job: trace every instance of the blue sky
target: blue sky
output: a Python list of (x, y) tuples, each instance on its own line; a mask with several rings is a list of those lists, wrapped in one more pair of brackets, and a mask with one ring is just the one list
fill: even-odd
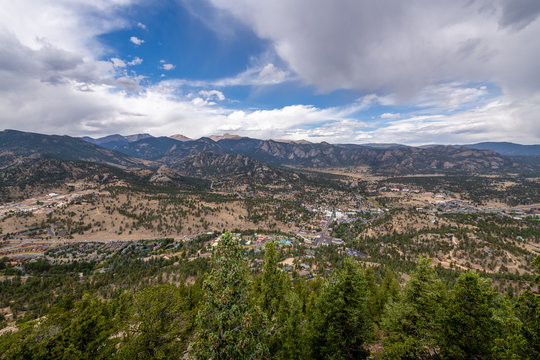
[(0, 127), (47, 133), (99, 136), (115, 133), (127, 134), (147, 132), (159, 137), (180, 133), (194, 138), (227, 132), (259, 138), (302, 139), (340, 143), (394, 142), (416, 145), (432, 143), (468, 143), (486, 141), (540, 142), (540, 74), (535, 61), (540, 57), (540, 46), (536, 40), (540, 33), (539, 2), (530, 0), (422, 1), (407, 4), (397, 0), (365, 1), (283, 0), (263, 1), (241, 0), (99, 0), (80, 2), (64, 0), (23, 0), (15, 2), (0, 0), (3, 10), (0, 20), (0, 96)]

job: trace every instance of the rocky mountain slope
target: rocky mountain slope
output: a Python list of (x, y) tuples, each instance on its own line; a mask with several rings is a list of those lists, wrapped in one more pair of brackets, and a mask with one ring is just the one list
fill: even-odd
[(291, 178), (291, 172), (286, 170), (272, 167), (260, 162), (239, 154), (227, 154), (211, 152), (200, 152), (189, 156), (174, 164), (174, 168), (183, 174), (195, 177), (219, 179), (223, 177), (243, 175), (259, 182), (268, 183), (281, 178)]
[(52, 156), (64, 160), (78, 160), (105, 164), (122, 168), (139, 167), (143, 167), (152, 164), (142, 159), (132, 157), (88, 142), (81, 139), (68, 136), (48, 135), (10, 130), (5, 130), (0, 132), (0, 168), (4, 168), (21, 162), (29, 157), (44, 156)]
[(149, 138), (126, 144), (115, 148), (115, 150), (130, 156), (156, 161), (170, 165), (175, 163), (190, 155), (206, 151), (219, 152), (224, 153), (224, 150), (215, 142), (208, 138), (202, 138), (195, 140), (185, 141), (181, 141), (166, 137), (158, 137), (156, 138)]
[(117, 134), (107, 136), (95, 139), (90, 137), (83, 137), (82, 139), (86, 141), (109, 149), (113, 149), (126, 144), (132, 142), (147, 138), (152, 138), (153, 136), (149, 134), (145, 133), (146, 134), (137, 134), (125, 136)]
[[(239, 154), (204, 152), (200, 152), (186, 157), (172, 166), (177, 172), (187, 176), (209, 179), (225, 183), (237, 185), (246, 184), (254, 186), (269, 185), (292, 188), (300, 188), (311, 185), (330, 184), (329, 179), (335, 180), (338, 178), (330, 174), (326, 174), (301, 171), (294, 171), (287, 169), (272, 166)], [(336, 186), (337, 183), (332, 182), (332, 186)]]
[(474, 149), (487, 150), (491, 150), (505, 156), (540, 156), (540, 145), (523, 145), (514, 143), (506, 142), (482, 142), (484, 143), (479, 143), (467, 145), (463, 146)]
[(375, 173), (387, 175), (421, 174), (434, 173), (487, 173), (510, 172), (531, 172), (540, 170), (540, 163), (533, 161), (525, 161), (518, 158), (503, 156), (493, 151), (451, 146), (412, 147), (406, 146), (386, 146), (382, 147), (367, 145), (291, 142), (255, 139), (228, 135), (217, 141), (205, 137), (195, 140), (181, 141), (166, 137), (149, 137), (145, 135), (138, 135), (128, 140), (134, 140), (115, 145), (116, 135), (104, 142), (111, 150), (80, 139), (67, 136), (45, 135), (7, 130), (0, 133), (0, 168), (8, 166), (28, 157), (39, 155), (51, 155), (64, 160), (80, 160), (100, 163), (125, 168), (150, 166), (156, 168), (165, 165), (175, 169), (181, 169), (184, 174), (208, 177), (230, 174), (272, 172), (277, 171), (271, 167), (289, 167), (313, 169), (322, 169), (352, 167), (368, 167)]
[(222, 148), (230, 152), (239, 153), (270, 164), (322, 169), (355, 166), (369, 166), (376, 172), (387, 174), (397, 174), (443, 172), (485, 172), (505, 170), (523, 170), (532, 171), (532, 167), (502, 156), (492, 151), (471, 149), (463, 147), (457, 148), (450, 146), (437, 146), (429, 148), (404, 147), (388, 148), (378, 148), (362, 145), (334, 145), (323, 142), (318, 144), (307, 144), (289, 143), (243, 138), (222, 140), (217, 142)]

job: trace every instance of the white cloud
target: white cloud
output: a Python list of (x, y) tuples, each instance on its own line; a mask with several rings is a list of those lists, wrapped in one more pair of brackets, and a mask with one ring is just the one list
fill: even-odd
[(207, 99), (211, 99), (214, 98), (221, 101), (225, 100), (225, 96), (224, 95), (221, 91), (215, 90), (202, 90), (198, 93), (202, 96)]
[(126, 67), (126, 63), (122, 60), (118, 58), (111, 58), (111, 62), (113, 63), (113, 66), (118, 67)]
[(221, 79), (211, 82), (212, 86), (218, 86), (222, 87), (227, 86), (254, 86), (273, 85), (294, 80), (290, 73), (290, 72), (277, 68), (273, 63), (269, 63), (263, 66), (251, 68), (233, 77)]
[(397, 142), (415, 145), (431, 143), (454, 144), (462, 144), (486, 141), (511, 141), (519, 143), (537, 143), (540, 136), (540, 124), (537, 120), (537, 113), (540, 109), (540, 92), (525, 101), (503, 101), (497, 100), (488, 103), (484, 106), (448, 115), (433, 115), (409, 116), (391, 122), (386, 126), (370, 131), (361, 131), (359, 135), (368, 136), (378, 142)]
[(540, 89), (540, 72), (536, 64), (540, 54), (540, 43), (537, 38), (540, 31), (540, 2), (533, 0), (514, 1), (502, 0), (467, 0), (441, 1), (423, 0), (408, 2), (397, 0), (363, 1), (337, 0), (279, 0), (256, 2), (249, 0), (210, 0), (217, 9), (227, 11), (254, 30), (258, 36), (269, 41), (273, 50), (297, 74), (308, 84), (312, 84), (324, 91), (339, 89), (354, 89), (367, 92), (394, 93), (401, 99), (406, 100), (427, 86), (442, 83), (483, 81), (495, 83), (506, 90)]
[(263, 66), (256, 65), (234, 76), (215, 80), (203, 81), (178, 79), (177, 81), (179, 85), (185, 85), (195, 87), (221, 87), (244, 86), (261, 86), (274, 85), (298, 80), (298, 78), (286, 70), (280, 69), (271, 63), (268, 63)]
[(144, 30), (147, 30), (147, 26), (143, 23), (142, 22), (138, 22), (137, 24), (137, 28), (138, 27)]
[[(319, 7), (325, 5), (319, 0), (313, 0), (313, 21), (298, 13), (308, 5), (304, 0), (294, 2), (298, 7), (296, 26), (288, 14), (283, 14), (282, 32), (274, 34), (275, 11), (269, 7), (288, 9), (293, 4), (280, 1), (256, 3), (269, 12), (268, 24), (253, 26), (261, 36), (269, 39), (289, 68), (280, 68), (280, 63), (266, 59), (234, 77), (197, 84), (205, 89), (189, 97), (182, 95), (182, 84), (197, 86), (181, 80), (164, 81), (145, 87), (141, 86), (142, 77), (128, 74), (122, 63), (130, 66), (140, 64), (141, 58), (112, 60), (110, 50), (97, 41), (99, 35), (115, 30), (132, 28), (133, 24), (118, 15), (117, 10), (130, 3), (126, 0), (96, 0), (83, 5), (65, 0), (3, 1), (0, 22), (4, 28), (0, 32), (0, 123), (1, 127), (48, 133), (95, 136), (117, 133), (149, 132), (157, 136), (181, 132), (191, 137), (234, 131), (242, 135), (263, 138), (283, 138), (346, 143), (363, 141), (421, 143), (465, 143), (488, 140), (507, 140), (525, 143), (539, 142), (540, 136), (540, 93), (536, 74), (538, 21), (530, 17), (493, 23), (493, 14), (488, 12), (475, 26), (471, 15), (463, 16), (450, 1), (444, 5), (456, 12), (445, 21), (438, 16), (430, 17), (434, 2), (423, 3), (427, 9), (418, 22), (411, 25), (409, 20), (395, 15), (375, 17), (372, 10), (352, 21), (349, 15), (342, 17), (337, 27), (338, 35), (348, 26), (350, 34), (341, 43), (329, 22), (340, 15), (345, 2), (337, 0), (322, 17)], [(294, 71), (306, 81), (327, 90), (333, 87), (369, 88), (365, 95), (348, 106), (327, 108), (306, 104), (294, 104), (267, 110), (231, 108), (216, 102), (226, 100), (218, 86), (261, 86), (299, 80)], [(386, 117), (383, 126), (362, 121), (362, 111), (377, 105), (389, 107), (404, 102), (402, 92), (409, 93), (406, 101), (421, 108), (422, 112), (410, 115), (400, 110), (401, 117)], [(467, 34), (481, 38), (478, 43), (461, 41), (462, 59), (452, 49), (452, 36), (462, 39)], [(352, 30), (369, 25), (380, 31), (377, 21), (388, 24), (389, 30), (379, 34)], [(442, 33), (450, 39), (438, 42), (430, 41), (429, 29), (442, 25), (434, 40)], [(477, 83), (501, 88), (502, 95), (490, 98), (489, 89)], [(417, 3), (396, 6), (409, 13), (419, 11)], [(413, 35), (418, 34), (424, 42), (412, 54), (406, 53), (417, 44)], [(316, 49), (312, 39), (335, 51), (326, 53), (326, 49)], [(289, 49), (303, 35), (305, 43), (298, 49)], [(305, 28), (312, 31), (314, 20), (323, 28), (310, 34)], [(480, 67), (478, 56), (495, 52), (493, 57), (485, 57)], [(350, 2), (349, 6), (366, 6), (367, 2)], [(440, 61), (443, 49), (449, 49), (446, 60)], [(410, 36), (411, 40), (400, 48), (400, 41)], [(387, 3), (381, 1), (379, 6), (386, 9)], [(388, 114), (396, 115), (394, 109), (388, 109)], [(258, 18), (259, 9), (255, 9), (253, 16)], [(297, 33), (288, 33), (295, 25)], [(528, 41), (527, 50), (523, 45), (524, 39)], [(426, 60), (416, 58), (425, 54)], [(297, 70), (305, 62), (307, 67)], [(369, 45), (365, 51), (360, 48)]]
[(130, 61), (129, 60), (128, 65), (132, 66), (141, 64), (143, 61), (144, 60), (138, 57), (136, 57), (134, 58)]
[(217, 100), (221, 101), (225, 100), (225, 96), (221, 91), (215, 90), (202, 90), (197, 93), (201, 96), (194, 97), (196, 96), (192, 93), (188, 93), (186, 96), (186, 99), (192, 99), (191, 102), (193, 105), (200, 106), (216, 105), (216, 102), (212, 100)]
[(162, 65), (160, 68), (167, 71), (173, 70), (176, 67), (173, 64), (165, 63), (162, 62), (165, 62), (163, 60), (161, 61), (163, 64)]
[(144, 40), (140, 39), (139, 38), (135, 36), (131, 36), (130, 39), (130, 41), (134, 44), (138, 46), (144, 43)]
[(96, 36), (129, 26), (127, 22), (116, 14), (119, 7), (128, 5), (138, 0), (96, 0), (89, 2), (77, 2), (66, 0), (17, 0), (17, 1), (1, 1), (0, 21), (1, 27), (13, 35), (23, 44), (29, 48), (35, 50), (41, 48), (44, 43), (77, 54), (82, 57), (98, 57), (107, 52), (107, 48), (98, 41)]
[(393, 119), (400, 118), (401, 116), (401, 114), (397, 113), (383, 113), (380, 117), (383, 119)]
[(378, 105), (390, 106), (395, 104), (395, 100), (392, 95), (382, 96), (372, 93), (373, 94), (368, 94), (357, 100), (359, 104), (359, 110), (367, 109), (373, 106)]
[(489, 94), (486, 86), (470, 87), (460, 83), (450, 83), (448, 84), (434, 85), (428, 86), (421, 90), (415, 98), (416, 106), (421, 107), (428, 108), (432, 110), (436, 109), (453, 111), (468, 105), (481, 103), (483, 99), (487, 98)]

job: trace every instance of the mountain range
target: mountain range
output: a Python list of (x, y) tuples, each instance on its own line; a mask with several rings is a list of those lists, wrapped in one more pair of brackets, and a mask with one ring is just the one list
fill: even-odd
[(0, 169), (13, 165), (29, 157), (36, 157), (44, 155), (53, 156), (63, 160), (79, 160), (110, 165), (122, 168), (145, 167), (153, 165), (148, 161), (141, 158), (131, 157), (125, 154), (106, 147), (99, 146), (82, 139), (68, 136), (48, 135), (10, 130), (5, 130), (0, 132)]
[(463, 145), (463, 146), (474, 149), (487, 150), (491, 150), (496, 152), (502, 155), (509, 156), (540, 156), (540, 145), (523, 145), (514, 143), (506, 142), (483, 142), (479, 143), (467, 145)]
[[(482, 142), (473, 144), (459, 145), (449, 145), (458, 148), (463, 147), (481, 150), (490, 150), (505, 156), (540, 156), (540, 144), (536, 145), (525, 145), (508, 142)], [(90, 137), (82, 137), (83, 140), (111, 149), (116, 149), (116, 148), (139, 140), (154, 137), (146, 133), (144, 134), (139, 134), (124, 136), (116, 134), (95, 139)], [(341, 144), (341, 146), (359, 146), (377, 149), (398, 149), (412, 147), (411, 146), (395, 143), (368, 143), (359, 145), (345, 145)], [(248, 138), (227, 133), (222, 135), (214, 135), (207, 137), (216, 142), (223, 140), (239, 140)], [(307, 145), (313, 143), (306, 140), (271, 139), (267, 141), (272, 141), (280, 143), (299, 144)], [(180, 134), (176, 134), (169, 137), (176, 140), (184, 142), (196, 140)], [(431, 148), (439, 146), (446, 146), (439, 144), (426, 145), (420, 146), (418, 148)]]
[[(10, 178), (5, 173), (29, 175), (27, 171), (13, 170), (18, 166), (26, 164), (31, 160), (38, 161), (53, 158), (59, 161), (79, 161), (111, 166), (132, 172), (143, 169), (150, 174), (147, 180), (156, 183), (174, 183), (186, 176), (211, 179), (230, 177), (251, 179), (257, 183), (264, 184), (287, 181), (294, 181), (299, 169), (331, 169), (353, 167), (369, 167), (374, 174), (395, 175), (441, 173), (470, 173), (529, 172), (539, 171), (540, 165), (535, 159), (540, 155), (540, 145), (523, 145), (508, 143), (483, 143), (464, 146), (452, 146), (436, 145), (424, 147), (415, 147), (396, 144), (330, 144), (326, 142), (314, 143), (303, 141), (263, 140), (227, 134), (219, 136), (190, 139), (181, 135), (170, 137), (154, 137), (148, 134), (124, 136), (116, 134), (96, 139), (31, 133), (12, 130), (0, 131), (0, 171), (4, 172), (4, 179)], [(55, 168), (54, 174), (62, 174), (65, 168), (48, 160), (49, 168)], [(95, 167), (90, 167), (93, 172), (97, 171)]]

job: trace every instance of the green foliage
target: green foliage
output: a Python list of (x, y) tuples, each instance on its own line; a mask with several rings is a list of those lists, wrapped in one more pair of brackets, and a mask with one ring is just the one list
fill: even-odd
[(373, 268), (368, 268), (366, 271), (366, 278), (368, 283), (370, 296), (369, 297), (369, 308), (372, 319), (376, 324), (380, 324), (387, 303), (397, 300), (401, 290), (399, 283), (390, 270), (386, 270), (384, 278), (380, 280), (381, 284), (377, 285), (377, 280), (374, 275)]
[(460, 276), (454, 288), (450, 293), (447, 312), (443, 322), (443, 335), (441, 341), (441, 351), (445, 358), (452, 359), (492, 359), (496, 354), (494, 349), (498, 341), (506, 337), (506, 327), (511, 325), (514, 321), (512, 314), (508, 310), (510, 308), (501, 295), (496, 293), (492, 288), (489, 280), (483, 279), (473, 272), (467, 272)]
[(362, 270), (349, 258), (345, 263), (344, 269), (335, 272), (323, 289), (315, 304), (311, 328), (311, 350), (313, 358), (318, 359), (366, 359), (369, 354), (365, 347), (366, 343), (373, 338), (373, 325), (370, 318), (368, 304), (368, 295), (367, 283)]
[(415, 359), (435, 353), (437, 349), (437, 337), (441, 330), (441, 322), (446, 298), (444, 285), (437, 275), (431, 264), (431, 260), (425, 258), (419, 260), (417, 268), (405, 286), (402, 296), (394, 302), (389, 303), (383, 318), (382, 327), (388, 336), (384, 341), (384, 357), (390, 359)]
[(277, 264), (278, 260), (275, 245), (273, 241), (266, 242), (265, 248), (264, 265), (261, 280), (261, 285), (259, 297), (259, 303), (261, 308), (266, 314), (269, 319), (272, 319), (274, 315), (278, 310), (280, 305), (283, 301), (287, 285), (289, 282), (285, 273), (278, 269)]
[(520, 355), (522, 359), (536, 359), (540, 358), (540, 296), (534, 294), (529, 290), (525, 290), (516, 303), (514, 309), (517, 316), (520, 321), (521, 325), (519, 332), (516, 336), (517, 340), (517, 343), (514, 347), (515, 352)]
[(114, 351), (114, 341), (110, 338), (115, 330), (112, 320), (110, 306), (94, 297), (86, 296), (80, 301), (74, 302), (68, 297), (61, 303), (52, 309), (47, 318), (36, 322), (30, 322), (22, 326), (21, 330), (0, 343), (0, 357), (6, 359), (109, 359)]
[(161, 285), (145, 289), (138, 293), (131, 302), (125, 326), (124, 344), (121, 348), (118, 355), (118, 359), (169, 359), (178, 357), (187, 347), (187, 340), (193, 325), (193, 317), (179, 288), (172, 285)]
[[(526, 359), (536, 359), (540, 358), (540, 296), (527, 289), (518, 298), (514, 306), (514, 311), (519, 321), (520, 325), (517, 331), (510, 335), (508, 339), (500, 346), (505, 352), (515, 354), (515, 358)], [(540, 281), (540, 256), (537, 256), (533, 263), (536, 268), (538, 276), (534, 281), (538, 284)]]
[[(215, 249), (210, 267), (207, 259), (197, 258), (191, 260), (152, 258), (140, 259), (155, 244), (167, 245), (170, 240), (127, 245), (101, 262), (54, 265), (43, 261), (25, 264), (26, 279), (16, 277), (0, 282), (0, 304), (19, 314), (16, 325), (19, 331), (0, 336), (0, 359), (176, 359), (188, 357), (196, 359), (354, 359), (376, 358), (393, 359), (538, 359), (540, 355), (540, 297), (528, 289), (514, 296), (515, 302), (495, 291), (490, 281), (475, 272), (462, 273), (454, 286), (447, 290), (438, 272), (429, 259), (420, 259), (402, 290), (393, 272), (384, 267), (361, 268), (362, 263), (350, 258), (335, 260), (337, 250), (330, 246), (315, 256), (331, 259), (335, 269), (329, 276), (306, 280), (280, 270), (278, 260), (288, 255), (273, 242), (267, 242), (262, 270), (248, 271), (248, 263), (255, 259), (254, 253), (246, 253), (237, 240), (226, 232)], [(182, 251), (197, 253), (212, 237), (204, 235), (183, 245)], [(378, 341), (374, 352), (369, 353), (369, 345), (374, 340)], [(11, 325), (8, 318), (1, 318), (1, 326)], [(540, 274), (540, 256), (533, 263)], [(12, 266), (1, 260), (6, 272)]]
[(307, 337), (307, 330), (304, 321), (304, 315), (302, 311), (302, 303), (300, 298), (295, 292), (289, 292), (284, 299), (284, 306), (280, 306), (280, 310), (277, 316), (277, 330), (273, 335), (274, 343), (280, 344), (273, 354), (276, 359), (287, 359), (294, 360), (307, 359), (309, 352)]
[(247, 267), (243, 260), (243, 250), (237, 239), (226, 233), (222, 237), (213, 255), (213, 269), (203, 283), (203, 300), (197, 316), (197, 333), (193, 348), (192, 356), (198, 359), (258, 359), (265, 358), (268, 353), (264, 340), (267, 333), (265, 317), (260, 308), (256, 306), (253, 298), (250, 293)]

